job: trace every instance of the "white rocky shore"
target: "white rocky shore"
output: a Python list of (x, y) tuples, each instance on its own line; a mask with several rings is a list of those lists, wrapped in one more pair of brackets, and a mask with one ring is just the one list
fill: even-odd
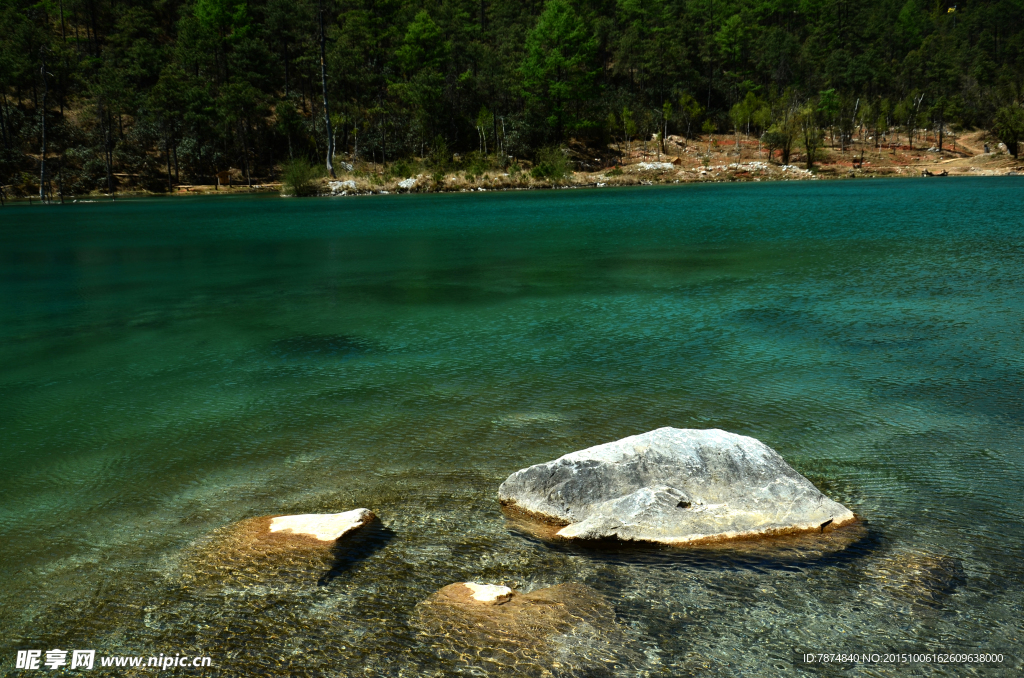
[(513, 473), (499, 488), (499, 499), (506, 512), (531, 520), (558, 526), (557, 537), (576, 540), (616, 539), (677, 545), (724, 541), (734, 539), (831, 530), (857, 520), (850, 510), (825, 496), (809, 481), (790, 467), (778, 453), (756, 439), (719, 430), (677, 429), (667, 427), (575, 452)]

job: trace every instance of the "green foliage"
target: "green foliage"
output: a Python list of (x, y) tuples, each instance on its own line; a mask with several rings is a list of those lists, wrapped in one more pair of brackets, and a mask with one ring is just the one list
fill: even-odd
[(473, 152), (466, 155), (464, 162), (468, 173), (478, 176), (482, 176), (487, 172), (495, 169), (495, 165), (493, 159), (478, 152)]
[(430, 15), (425, 9), (418, 12), (408, 26), (401, 44), (395, 52), (396, 61), (406, 73), (414, 73), (422, 69), (442, 69), (448, 46), (441, 30)]
[(775, 151), (780, 150), (784, 145), (786, 141), (786, 137), (782, 131), (778, 126), (772, 126), (763, 133), (761, 137), (761, 142), (766, 148), (769, 158), (773, 155)]
[[(833, 7), (816, 1), (774, 6), (757, 0), (717, 3), (650, 0), (512, 2), (348, 0), (325, 3), (327, 88), (339, 161), (391, 167), (400, 159), (422, 158), (434, 177), (456, 169), (479, 177), (509, 163), (509, 156), (531, 157), (541, 148), (577, 140), (631, 144), (652, 134), (693, 136), (735, 129), (757, 135), (787, 162), (792, 147), (807, 145), (794, 102), (816, 102), (812, 127), (843, 144), (856, 125), (912, 137), (920, 127), (988, 127), (1012, 150), (1018, 150), (1024, 32), (1019, 0), (985, 0), (950, 14), (922, 0), (870, 0)], [(22, 172), (38, 175), (41, 105), (40, 54), (47, 54), (47, 144), (62, 159), (63, 184), (76, 190), (106, 190), (107, 182), (167, 188), (167, 182), (210, 183), (215, 172), (228, 168), (268, 180), (287, 158), (323, 158), (328, 143), (322, 109), (318, 2), (311, 0), (70, 1), (4, 0), (0, 4), (0, 183), (16, 185)], [(457, 168), (451, 158), (456, 152), (470, 160)], [(472, 151), (490, 156), (476, 165)]]
[(408, 159), (402, 158), (391, 164), (388, 168), (386, 174), (387, 178), (408, 178), (419, 172), (413, 162)]
[(832, 123), (840, 108), (840, 99), (835, 89), (831, 89), (820, 92), (819, 98), (816, 110), (824, 119), (828, 124)]
[(745, 45), (746, 32), (742, 18), (739, 14), (735, 14), (724, 21), (721, 28), (715, 35), (714, 39), (722, 53), (729, 63), (735, 63), (739, 60)]
[(996, 112), (993, 130), (1002, 143), (1006, 145), (1008, 150), (1015, 158), (1019, 157), (1019, 149), (1021, 142), (1024, 138), (1024, 108), (1016, 104), (1010, 104), (1002, 107)]
[(800, 117), (794, 105), (789, 101), (790, 97), (784, 96), (782, 105), (777, 120), (762, 136), (761, 140), (768, 148), (770, 157), (775, 150), (781, 151), (781, 164), (789, 165), (792, 148), (800, 132)]
[(797, 117), (804, 149), (804, 157), (807, 169), (811, 170), (818, 157), (818, 152), (822, 145), (822, 137), (818, 121), (820, 106), (816, 107), (813, 103), (808, 103), (798, 111)]
[(203, 27), (216, 33), (221, 37), (232, 35), (238, 36), (248, 26), (249, 20), (246, 0), (196, 0), (193, 10), (197, 19)]
[(434, 139), (428, 159), (428, 165), (434, 170), (443, 174), (449, 167), (452, 161), (452, 155), (446, 140), (438, 134)]
[(703, 109), (690, 92), (683, 92), (679, 98), (679, 104), (678, 113), (681, 119), (685, 124), (685, 137), (689, 138), (691, 129), (703, 112)]
[(595, 85), (598, 68), (596, 57), (598, 43), (582, 19), (566, 0), (548, 0), (532, 31), (527, 36), (525, 57), (520, 68), (525, 88), (534, 103), (540, 110), (545, 122), (559, 137), (565, 132), (571, 133), (591, 129), (595, 125), (585, 114), (587, 105), (596, 94)]
[(554, 147), (539, 150), (537, 157), (537, 161), (531, 171), (531, 176), (535, 179), (557, 181), (561, 180), (571, 175), (573, 171), (572, 164), (560, 148)]
[(293, 139), (300, 135), (304, 126), (304, 119), (291, 101), (281, 101), (276, 105), (275, 112), (277, 120), (277, 131), (287, 139), (290, 160), (293, 156)]
[(627, 142), (635, 138), (638, 131), (638, 128), (635, 120), (633, 114), (628, 107), (622, 109), (621, 118), (624, 136)]
[(748, 131), (752, 123), (756, 124), (756, 116), (758, 112), (763, 109), (763, 104), (753, 92), (748, 92), (743, 100), (734, 105), (730, 111), (730, 117), (736, 130), (743, 130)]
[(324, 176), (323, 168), (311, 165), (307, 160), (299, 158), (285, 163), (282, 173), (282, 192), (286, 195), (301, 197), (313, 196), (317, 194), (320, 179)]

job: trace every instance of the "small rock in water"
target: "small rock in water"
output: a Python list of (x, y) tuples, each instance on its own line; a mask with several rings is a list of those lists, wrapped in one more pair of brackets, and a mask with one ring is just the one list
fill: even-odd
[(637, 664), (640, 660), (623, 628), (616, 622), (614, 609), (593, 589), (579, 583), (566, 583), (522, 594), (503, 586), (470, 583), (447, 585), (417, 605), (416, 622), (428, 645), (432, 645), (448, 664), (464, 664), (503, 676), (549, 675), (582, 676), (605, 675), (606, 666)]
[(290, 582), (313, 584), (363, 558), (384, 544), (388, 535), (368, 526), (379, 522), (370, 510), (362, 508), (340, 513), (256, 517), (226, 526), (199, 540), (186, 554), (182, 575), (196, 584), (253, 586), (271, 583), (282, 584)]
[(823, 532), (857, 521), (852, 511), (825, 496), (770, 448), (756, 439), (719, 430), (676, 429), (668, 427), (572, 453), (513, 473), (499, 488), (499, 499), (506, 513), (531, 521), (560, 527), (554, 536), (565, 539), (584, 540), (613, 539), (683, 545), (806, 532)]

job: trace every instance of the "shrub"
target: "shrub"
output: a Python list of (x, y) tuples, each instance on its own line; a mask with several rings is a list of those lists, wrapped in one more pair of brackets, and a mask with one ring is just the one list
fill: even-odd
[(316, 195), (318, 191), (318, 181), (323, 175), (320, 167), (311, 165), (306, 159), (296, 159), (284, 164), (282, 175), (282, 192), (286, 195), (292, 195), (300, 197), (304, 197)]
[(564, 178), (573, 172), (571, 163), (564, 153), (558, 147), (553, 147), (540, 150), (537, 155), (537, 161), (530, 173), (534, 179), (547, 179), (556, 181)]
[(470, 174), (478, 177), (483, 175), (490, 168), (489, 163), (487, 158), (483, 157), (478, 153), (470, 154), (468, 170)]
[(787, 141), (783, 133), (778, 127), (774, 125), (764, 132), (761, 138), (761, 143), (766, 147), (769, 159), (773, 156), (774, 151), (781, 149)]
[(443, 136), (437, 134), (431, 147), (431, 151), (428, 158), (428, 166), (437, 172), (444, 173), (448, 168), (452, 161), (452, 156), (448, 146)]
[(406, 178), (416, 174), (416, 169), (412, 163), (406, 159), (400, 159), (391, 165), (387, 173), (388, 178)]
[(1001, 142), (1005, 144), (1008, 150), (1015, 158), (1019, 157), (1019, 146), (1024, 134), (1024, 109), (1016, 105), (1007, 105), (999, 109), (995, 116), (993, 130)]
[(606, 176), (619, 176), (623, 175), (623, 171), (620, 168), (616, 167), (610, 171), (606, 173)]

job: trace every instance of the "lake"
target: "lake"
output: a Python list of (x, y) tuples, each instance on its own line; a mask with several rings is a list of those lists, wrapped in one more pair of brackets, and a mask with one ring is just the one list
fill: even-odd
[[(635, 676), (904, 675), (911, 669), (936, 675), (1017, 674), (1024, 668), (1024, 334), (1024, 222), (1020, 210), (1024, 178), (739, 184), (300, 200), (270, 196), (162, 199), (0, 207), (0, 668), (13, 671), (16, 649), (95, 649), (98, 655), (203, 654), (214, 660), (206, 675), (383, 676), (475, 675)], [(590, 549), (547, 543), (510, 526), (498, 508), (497, 487), (512, 471), (583, 448), (664, 426), (723, 429), (761, 439), (834, 499), (864, 518), (865, 535), (843, 552), (813, 555), (789, 549)], [(566, 582), (586, 583), (611, 603), (624, 640), (614, 646), (583, 633), (547, 664), (453, 651), (450, 639), (423, 632), (414, 622), (415, 603), (456, 580), (504, 584), (526, 591)], [(387, 534), (327, 580), (300, 570), (197, 584), (204, 538), (240, 520), (261, 515), (371, 508)], [(808, 653), (1004, 653), (999, 664), (803, 664)]]

